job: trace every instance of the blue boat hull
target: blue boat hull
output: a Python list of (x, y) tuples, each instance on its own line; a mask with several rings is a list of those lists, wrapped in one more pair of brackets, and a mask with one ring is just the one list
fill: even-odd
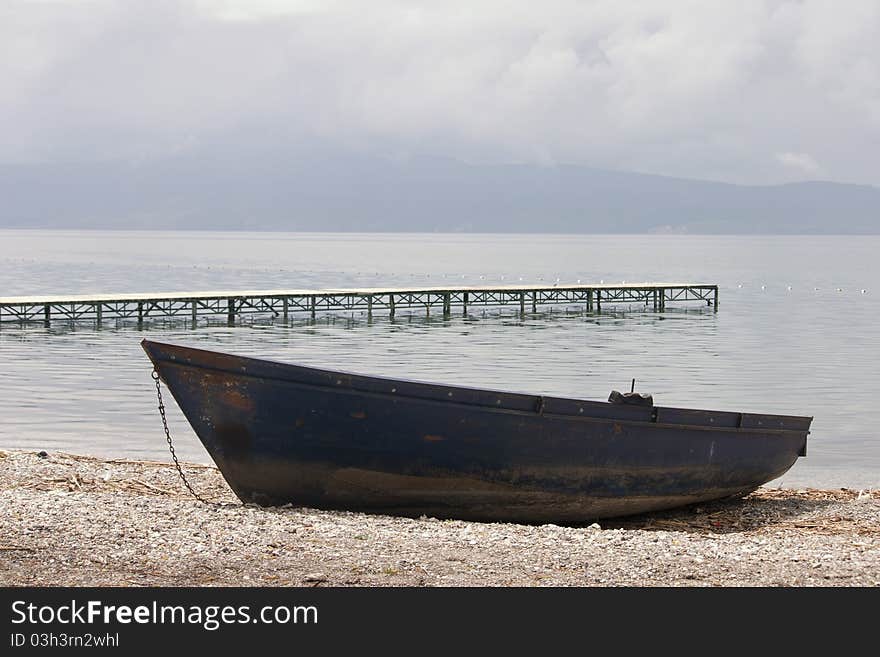
[(811, 418), (619, 405), (353, 375), (144, 341), (143, 347), (227, 482), (241, 500), (266, 505), (286, 504), (410, 516), (522, 522), (580, 522), (668, 508), (747, 493), (786, 472), (804, 452)]

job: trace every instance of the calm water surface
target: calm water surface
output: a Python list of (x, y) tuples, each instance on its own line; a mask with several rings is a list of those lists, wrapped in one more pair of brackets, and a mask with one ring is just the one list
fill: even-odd
[[(511, 311), (473, 309), (470, 316), (444, 320), (400, 313), (394, 321), (379, 317), (368, 323), (360, 313), (282, 323), (188, 327), (180, 324), (96, 328), (58, 324), (50, 328), (4, 325), (0, 330), (0, 446), (167, 460), (167, 450), (156, 409), (149, 364), (138, 343), (144, 337), (330, 368), (535, 393), (605, 399), (612, 388), (627, 389), (631, 377), (660, 404), (815, 416), (807, 454), (775, 486), (880, 487), (880, 446), (876, 426), (880, 372), (880, 237), (813, 237), (322, 234), (174, 232), (0, 231), (0, 296), (52, 293), (123, 293), (188, 290), (516, 283), (681, 281), (719, 283), (722, 303), (718, 315), (694, 306), (661, 314), (636, 307), (595, 315), (564, 308), (519, 318)], [(179, 453), (188, 460), (210, 461), (175, 405), (169, 420)]]

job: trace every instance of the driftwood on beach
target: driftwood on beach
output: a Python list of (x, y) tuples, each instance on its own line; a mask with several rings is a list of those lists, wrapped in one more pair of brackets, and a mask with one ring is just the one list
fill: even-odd
[(154, 462), (14, 451), (0, 453), (0, 585), (349, 585), (353, 586), (666, 585), (811, 585), (880, 586), (880, 491), (759, 489), (748, 498), (580, 526), (526, 525), (400, 518), (297, 508), (268, 509), (240, 504), (214, 467), (185, 463), (186, 475), (200, 494), (217, 504), (203, 505), (188, 495), (171, 465)]

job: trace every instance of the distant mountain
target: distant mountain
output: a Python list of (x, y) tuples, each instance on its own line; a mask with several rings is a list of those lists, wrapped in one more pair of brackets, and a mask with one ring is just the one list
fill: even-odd
[(249, 153), (235, 159), (203, 156), (129, 164), (0, 166), (0, 227), (217, 229), (336, 231), (633, 233), (640, 232), (739, 233), (880, 233), (880, 188), (823, 182), (810, 182), (771, 186), (745, 186), (594, 169), (579, 166), (471, 165), (447, 159), (417, 158), (406, 160), (290, 153), (283, 156)]

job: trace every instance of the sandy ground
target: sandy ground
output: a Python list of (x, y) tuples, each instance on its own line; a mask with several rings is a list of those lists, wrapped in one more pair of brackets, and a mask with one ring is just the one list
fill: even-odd
[(188, 464), (184, 467), (196, 490), (217, 504), (203, 505), (187, 495), (172, 466), (162, 463), (101, 459), (67, 454), (0, 451), (0, 585), (76, 585), (495, 586), (707, 586), (773, 585), (790, 586), (880, 586), (880, 491), (761, 489), (744, 499), (576, 527), (542, 526), (414, 519), (298, 508), (264, 509), (239, 503), (215, 468)]

